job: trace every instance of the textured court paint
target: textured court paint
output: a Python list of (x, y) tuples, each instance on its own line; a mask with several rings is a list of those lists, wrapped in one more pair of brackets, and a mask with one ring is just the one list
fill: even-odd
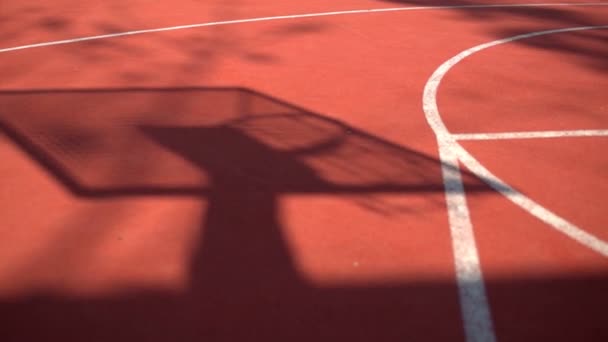
[(590, 234), (552, 212), (511, 187), (488, 170), (456, 141), (457, 135), (451, 135), (441, 118), (437, 104), (437, 91), (442, 79), (452, 67), (470, 55), (490, 47), (518, 40), (544, 35), (593, 29), (606, 29), (608, 26), (587, 26), (543, 31), (515, 36), (479, 45), (466, 50), (453, 57), (441, 65), (432, 75), (425, 86), (423, 97), (423, 108), (427, 120), (437, 137), (444, 178), (448, 211), (453, 241), (454, 255), (466, 336), (468, 341), (494, 341), (495, 337), (484, 287), (477, 249), (462, 182), (459, 171), (452, 175), (449, 169), (457, 167), (459, 162), (497, 191), (526, 211), (560, 232), (604, 256), (608, 257), (608, 243)]
[(87, 41), (114, 38), (125, 36), (136, 35), (151, 33), (215, 26), (238, 24), (278, 20), (299, 19), (316, 17), (346, 15), (378, 13), (405, 11), (469, 9), (500, 8), (550, 7), (595, 6), (608, 6), (608, 3), (594, 2), (591, 3), (565, 3), (523, 4), (504, 4), (480, 5), (429, 6), (405, 7), (370, 9), (350, 10), (289, 15), (263, 17), (244, 19), (211, 22), (151, 29), (138, 30), (69, 39), (39, 43), (25, 45), (0, 49), (0, 53), (42, 47), (70, 44)]
[[(606, 28), (602, 26), (546, 31), (518, 36), (477, 46), (456, 56), (438, 68), (425, 86), (424, 95), (424, 107), (427, 120), (437, 136), (445, 186), (456, 267), (456, 272), (467, 341), (495, 341), (484, 285), (463, 185), (458, 164), (459, 160), (480, 177), (498, 191), (534, 215), (547, 222), (543, 217), (553, 215), (558, 224), (565, 223), (563, 232), (584, 244), (591, 243), (598, 252), (608, 256), (608, 246), (602, 241), (581, 230), (543, 208), (515, 190), (490, 173), (456, 142), (454, 136), (450, 134), (440, 118), (436, 103), (436, 92), (442, 78), (452, 66), (473, 53), (495, 45), (517, 40), (546, 34), (596, 28)], [(429, 10), (542, 7), (571, 6), (608, 6), (608, 3), (546, 3), (544, 4), (513, 4), (405, 7), (340, 11), (223, 21), (140, 30), (32, 44), (0, 49), (0, 53), (49, 46), (69, 44), (87, 41), (150, 33), (214, 26), (277, 20), (298, 19), (315, 17), (404, 11)], [(453, 64), (448, 63), (457, 58)]]
[(533, 139), (556, 138), (583, 137), (593, 137), (608, 136), (608, 130), (563, 130), (561, 131), (534, 131), (487, 133), (464, 133), (452, 134), (452, 137), (456, 140), (499, 140), (522, 139)]

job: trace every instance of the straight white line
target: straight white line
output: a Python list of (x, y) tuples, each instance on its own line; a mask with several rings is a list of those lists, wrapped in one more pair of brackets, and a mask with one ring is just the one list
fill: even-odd
[(440, 142), (439, 155), (442, 166), (442, 173), (445, 190), (445, 194), (454, 259), (454, 263), (459, 294), (461, 312), (467, 342), (492, 342), (496, 341), (479, 258), (465, 192), (459, 167), (458, 157), (450, 146)]
[(459, 167), (459, 158), (454, 147), (455, 141), (440, 117), (436, 103), (437, 90), (442, 78), (451, 66), (446, 62), (437, 69), (425, 85), (423, 97), (423, 107), (427, 121), (436, 135), (439, 148), (439, 154), (442, 170), (452, 244), (463, 324), (467, 342), (492, 342), (496, 341), (489, 304), (487, 298), (479, 257), (463, 184)]
[(504, 196), (533, 216), (544, 222), (556, 230), (603, 256), (608, 258), (608, 243), (589, 233), (579, 227), (556, 214), (510, 186), (505, 182), (493, 174), (486, 168), (467, 151), (458, 144), (454, 146), (455, 152), (458, 156), (459, 160), (471, 171), (489, 185)]
[(452, 134), (452, 137), (457, 140), (498, 140), (521, 139), (531, 139), (554, 138), (581, 137), (593, 137), (608, 136), (608, 130), (565, 130), (561, 131), (531, 131), (511, 132), (489, 133), (462, 133)]
[(0, 49), (0, 53), (35, 48), (69, 44), (94, 40), (114, 38), (149, 33), (161, 32), (205, 27), (212, 26), (239, 24), (267, 21), (331, 16), (378, 13), (404, 11), (441, 10), (456, 10), (495, 8), (515, 8), (538, 7), (564, 7), (587, 6), (608, 6), (608, 3), (602, 2), (591, 2), (589, 3), (577, 3), (511, 4), (469, 5), (434, 6), (401, 7), (372, 9), (350, 10), (289, 15), (262, 17), (254, 18), (211, 22), (150, 29), (137, 30), (108, 34), (53, 41), (19, 46)]

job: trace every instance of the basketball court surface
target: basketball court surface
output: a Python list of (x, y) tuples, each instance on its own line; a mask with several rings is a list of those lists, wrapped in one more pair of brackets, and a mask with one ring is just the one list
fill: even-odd
[(470, 1), (373, 0), (307, 1), (79, 1), (0, 2), (0, 240), (0, 341), (608, 341), (608, 112), (608, 2)]

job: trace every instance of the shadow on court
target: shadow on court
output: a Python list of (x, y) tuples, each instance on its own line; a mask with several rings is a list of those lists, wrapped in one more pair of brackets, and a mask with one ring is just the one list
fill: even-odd
[[(576, 9), (585, 9), (592, 14), (594, 7), (559, 6), (517, 7), (498, 7), (472, 8), (467, 7), (451, 9), (450, 11), (457, 14), (465, 21), (481, 21), (489, 23), (484, 30), (495, 39), (500, 39), (523, 34), (540, 31), (565, 28), (607, 25), (606, 21), (602, 18), (578, 11)], [(604, 43), (608, 40), (608, 29), (587, 30), (571, 33), (553, 34), (531, 39), (523, 39), (510, 43), (526, 45), (533, 48), (552, 51), (556, 52), (560, 59), (564, 59), (578, 65), (583, 65), (602, 72), (608, 71), (608, 44)], [(430, 1), (420, 0), (379, 0), (379, 2), (392, 3), (405, 6), (465, 6), (488, 5), (500, 5), (493, 1), (454, 0), (448, 1), (434, 0)], [(606, 7), (595, 7), (605, 11)]]
[[(0, 120), (2, 131), (17, 145), (76, 197), (100, 202), (107, 198), (138, 197), (199, 198), (208, 205), (188, 268), (188, 284), (181, 292), (152, 288), (130, 288), (113, 295), (65, 295), (42, 288), (31, 293), (0, 299), (0, 340), (5, 341), (238, 341), (246, 340), (285, 341), (450, 341), (463, 339), (456, 285), (451, 280), (396, 282), (326, 286), (315, 285), (300, 274), (284, 235), (284, 224), (277, 206), (282, 196), (290, 194), (368, 195), (378, 193), (409, 194), (442, 193), (440, 163), (434, 158), (368, 134), (345, 124), (245, 88), (187, 88), (179, 89), (57, 90), (0, 92)], [(582, 318), (582, 314), (598, 313), (608, 302), (605, 292), (608, 278), (568, 278), (558, 279), (488, 281), (495, 302), (510, 303), (511, 310), (501, 310), (498, 332), (514, 340), (563, 339), (593, 340), (608, 336), (605, 328)], [(472, 194), (491, 191), (466, 172), (462, 176)], [(531, 327), (525, 322), (546, 314), (547, 327)], [(437, 210), (444, 210), (444, 203), (433, 203)]]

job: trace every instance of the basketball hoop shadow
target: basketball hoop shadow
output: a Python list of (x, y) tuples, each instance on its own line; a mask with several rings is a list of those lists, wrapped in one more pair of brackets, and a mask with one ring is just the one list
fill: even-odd
[[(106, 296), (80, 299), (42, 294), (2, 305), (1, 315), (9, 328), (8, 341), (41, 338), (69, 341), (235, 341), (248, 339), (273, 341), (400, 340), (425, 336), (433, 340), (447, 340), (461, 334), (460, 322), (449, 318), (457, 317), (459, 311), (455, 286), (422, 285), (413, 289), (404, 284), (318, 288), (299, 274), (283, 237), (277, 203), (284, 194), (310, 193), (358, 196), (377, 193), (443, 192), (438, 161), (431, 157), (393, 144), (333, 120), (252, 91), (238, 88), (141, 89), (117, 90), (3, 92), (0, 99), (7, 113), (2, 113), (2, 128), (15, 142), (77, 196), (91, 199), (126, 196), (182, 196), (199, 197), (208, 203), (200, 241), (189, 266), (190, 280), (186, 292), (177, 294), (144, 288), (131, 295)], [(471, 190), (487, 191), (474, 177), (464, 174)], [(435, 319), (454, 322), (451, 327), (435, 328)], [(441, 312), (429, 308), (429, 302), (441, 306)]]

